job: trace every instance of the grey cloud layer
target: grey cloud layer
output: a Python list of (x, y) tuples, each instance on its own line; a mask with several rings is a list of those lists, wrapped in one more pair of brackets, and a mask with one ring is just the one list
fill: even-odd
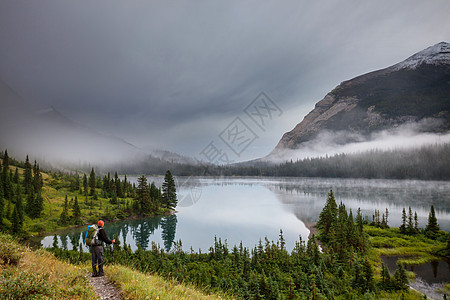
[[(182, 137), (187, 135), (196, 142), (194, 134), (183, 132), (183, 123), (197, 124), (194, 130), (198, 130), (198, 141), (217, 134), (214, 127), (204, 126), (212, 118), (225, 123), (239, 113), (261, 91), (267, 92), (287, 111), (309, 103), (310, 107), (327, 92), (341, 81), (360, 74), (398, 62), (413, 53), (450, 37), (450, 26), (447, 19), (450, 14), (450, 3), (446, 1), (328, 1), (317, 3), (310, 1), (235, 1), (75, 1), (11, 1), (1, 0), (0, 8), (0, 77), (38, 107), (53, 105), (74, 118), (107, 131), (115, 132), (144, 145), (155, 139), (170, 149), (183, 152), (187, 143)], [(284, 132), (274, 132), (270, 139), (274, 144), (262, 147), (266, 153), (255, 153), (255, 157), (267, 154)], [(302, 115), (285, 121), (278, 127), (288, 130), (302, 119)], [(171, 129), (169, 136), (154, 133), (164, 129)]]

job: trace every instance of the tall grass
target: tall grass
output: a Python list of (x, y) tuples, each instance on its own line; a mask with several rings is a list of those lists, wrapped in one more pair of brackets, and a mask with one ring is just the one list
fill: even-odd
[(435, 254), (446, 247), (446, 243), (441, 241), (428, 239), (422, 234), (409, 235), (401, 234), (398, 228), (381, 229), (370, 226), (365, 226), (364, 230), (369, 236), (369, 240), (371, 244), (375, 249), (378, 255), (393, 256), (401, 256), (398, 262), (407, 265), (414, 265), (426, 263), (440, 258)]
[(76, 266), (60, 261), (47, 251), (43, 250), (32, 251), (28, 248), (21, 245), (10, 236), (0, 233), (0, 299), (95, 299), (95, 293), (85, 276), (87, 272), (86, 267)]
[(168, 281), (159, 276), (146, 274), (130, 269), (130, 268), (118, 265), (115, 265), (107, 268), (108, 277), (122, 289), (123, 296), (129, 299), (158, 299), (162, 300), (177, 299), (183, 300), (184, 299), (206, 299), (232, 299), (228, 296), (218, 295), (207, 295), (192, 286), (181, 284), (175, 281)]

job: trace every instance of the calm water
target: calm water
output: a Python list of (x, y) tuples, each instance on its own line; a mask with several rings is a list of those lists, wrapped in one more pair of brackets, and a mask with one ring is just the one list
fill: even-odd
[[(300, 236), (305, 241), (310, 233), (305, 224), (315, 223), (330, 189), (334, 191), (337, 201), (341, 201), (355, 213), (359, 206), (365, 215), (372, 216), (374, 209), (384, 210), (389, 209), (389, 226), (399, 226), (402, 208), (410, 206), (418, 214), (420, 227), (425, 227), (431, 203), (435, 206), (438, 222), (442, 229), (450, 231), (450, 182), (337, 179), (297, 178), (222, 178), (182, 177), (177, 179), (177, 189), (179, 201), (178, 213), (172, 216), (130, 220), (105, 224), (106, 232), (110, 238), (117, 233), (120, 241), (131, 245), (132, 249), (136, 249), (138, 243), (144, 248), (150, 247), (152, 240), (169, 250), (173, 241), (182, 240), (184, 251), (190, 249), (206, 251), (213, 245), (215, 235), (232, 246), (242, 241), (245, 246), (252, 247), (261, 239), (277, 240), (281, 228), (283, 231), (287, 247), (290, 251)], [(71, 237), (81, 241), (81, 233), (85, 228), (65, 230), (59, 233), (59, 246), (66, 245), (71, 248)], [(50, 247), (53, 242), (53, 236), (46, 236), (40, 242), (43, 247)], [(160, 187), (163, 177), (149, 177), (149, 182), (153, 181)], [(128, 178), (133, 182), (137, 178)]]

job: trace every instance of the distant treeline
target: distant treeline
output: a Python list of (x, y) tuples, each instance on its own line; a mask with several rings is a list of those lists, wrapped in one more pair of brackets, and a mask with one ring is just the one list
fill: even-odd
[[(136, 174), (159, 175), (165, 174), (166, 170), (170, 169), (173, 175), (180, 176), (259, 176), (292, 177), (356, 178), (379, 179), (408, 179), (431, 180), (450, 180), (450, 144), (435, 144), (412, 149), (380, 150), (375, 150), (354, 154), (338, 154), (330, 156), (303, 159), (294, 161), (292, 160), (277, 164), (269, 162), (256, 161), (220, 166), (205, 163), (191, 164), (165, 161), (161, 159), (150, 156), (145, 160), (122, 163), (108, 167), (96, 166), (96, 169), (105, 174), (110, 171), (116, 171), (120, 174)], [(66, 170), (83, 170), (87, 173), (93, 168), (89, 163), (83, 166), (67, 166)]]
[(364, 178), (373, 179), (377, 178), (394, 179), (446, 180), (450, 180), (450, 144), (436, 145), (424, 146), (419, 148), (406, 150), (392, 150), (388, 151), (374, 150), (357, 154), (339, 154), (328, 157), (310, 158), (294, 161), (289, 161), (276, 165), (265, 163), (257, 162), (252, 165), (241, 165), (221, 168), (221, 175), (260, 176), (282, 176), (313, 177), (352, 178)]

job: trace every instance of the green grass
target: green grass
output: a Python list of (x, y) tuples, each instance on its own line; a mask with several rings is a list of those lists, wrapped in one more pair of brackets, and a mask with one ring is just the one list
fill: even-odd
[(446, 243), (440, 241), (428, 239), (423, 234), (409, 235), (401, 234), (398, 228), (383, 229), (365, 225), (364, 230), (369, 236), (369, 240), (378, 257), (382, 255), (389, 256), (400, 256), (399, 262), (406, 265), (414, 265), (426, 263), (440, 258), (435, 254), (441, 250), (446, 248)]
[[(43, 211), (41, 217), (33, 219), (24, 214), (24, 223), (22, 236), (35, 236), (75, 226), (74, 224), (61, 224), (59, 220), (64, 207), (65, 196), (67, 195), (69, 202), (77, 196), (81, 212), (82, 220), (84, 224), (89, 223), (95, 223), (102, 218), (110, 221), (124, 219), (131, 216), (126, 212), (126, 201), (131, 207), (133, 200), (132, 198), (118, 198), (119, 205), (110, 203), (110, 198), (101, 198), (101, 189), (97, 188), (98, 200), (93, 200), (91, 196), (86, 196), (80, 191), (70, 191), (70, 182), (66, 179), (43, 172), (41, 172), (43, 179), (42, 195), (44, 199)], [(21, 182), (23, 180), (24, 168), (17, 167)], [(11, 222), (6, 218), (3, 219), (5, 228), (11, 228)], [(163, 215), (169, 211), (161, 208), (157, 215)], [(26, 206), (26, 195), (22, 195), (23, 206)], [(71, 205), (69, 205), (69, 215), (72, 215)], [(9, 166), (15, 172), (16, 166)], [(11, 202), (11, 212), (14, 206)], [(90, 206), (92, 200), (93, 207)], [(5, 208), (7, 207), (7, 203), (5, 203)]]
[(62, 262), (45, 250), (32, 251), (28, 248), (19, 244), (15, 239), (8, 235), (0, 233), (0, 299), (95, 299), (95, 293), (85, 276), (87, 272), (87, 268), (73, 265)]
[(168, 281), (157, 275), (151, 275), (142, 273), (120, 265), (109, 266), (105, 271), (109, 279), (118, 285), (121, 289), (124, 296), (128, 299), (168, 299), (212, 299), (232, 299), (228, 296), (220, 295), (208, 295), (200, 291), (195, 287), (185, 284), (181, 284), (175, 281)]

